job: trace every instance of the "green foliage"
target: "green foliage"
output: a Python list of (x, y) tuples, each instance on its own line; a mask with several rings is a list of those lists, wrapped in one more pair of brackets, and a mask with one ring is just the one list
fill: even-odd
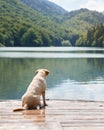
[(63, 14), (67, 13), (68, 12), (64, 10), (64, 9), (57, 5), (52, 2), (51, 2), (47, 0), (30, 0), (32, 1), (28, 0), (19, 0), (24, 3), (29, 7), (31, 7), (31, 8), (40, 12), (43, 12), (41, 13), (49, 17), (53, 20), (60, 21), (63, 16)]
[(52, 42), (50, 37), (51, 35), (49, 32), (44, 29), (41, 28), (41, 29), (33, 27), (33, 28), (28, 29), (22, 36), (21, 39), (21, 45), (24, 46), (50, 46)]
[[(15, 0), (4, 0), (6, 1), (1, 0), (0, 3), (0, 44), (1, 42), (0, 46), (4, 45), (5, 46), (51, 46), (53, 43), (55, 46), (55, 43), (60, 36), (58, 38), (58, 34), (55, 34), (54, 27), (56, 31), (58, 26), (55, 22), (54, 22), (49, 19), (47, 18), (49, 17), (44, 16), (40, 13), (37, 11), (31, 9), (19, 1)], [(56, 36), (56, 37), (53, 36), (57, 35)], [(51, 26), (52, 25), (54, 26)]]
[(77, 43), (75, 44), (78, 46), (85, 46), (100, 47), (104, 47), (104, 25), (103, 24), (99, 24), (101, 25), (96, 25), (98, 26), (94, 27), (90, 30), (88, 30), (88, 32), (78, 39)]
[[(71, 44), (74, 46), (76, 46), (77, 39), (79, 41), (80, 41), (79, 37), (80, 37), (94, 26), (96, 25), (100, 25), (98, 24), (103, 23), (104, 25), (104, 15), (101, 13), (94, 11), (90, 11), (86, 9), (80, 9), (80, 10), (69, 12), (71, 13), (66, 14), (63, 18), (64, 22), (63, 21), (63, 25), (66, 31), (67, 38), (70, 39)], [(81, 44), (80, 42), (79, 44)], [(90, 42), (89, 44), (91, 44)]]
[[(27, 1), (21, 0), (0, 0), (0, 46), (21, 46), (50, 46), (68, 46), (72, 45), (73, 46), (82, 44), (82, 39), (80, 36), (88, 30), (95, 24), (97, 25), (100, 23), (104, 23), (104, 15), (100, 13), (91, 11), (84, 9), (79, 10), (68, 13), (60, 7), (52, 3), (48, 3), (50, 2), (45, 0), (39, 0), (37, 3), (37, 0), (30, 0), (32, 1), (26, 0)], [(91, 46), (95, 46), (97, 40), (98, 45), (100, 45), (99, 43), (102, 41), (103, 37), (98, 37), (98, 34), (96, 31), (97, 34), (94, 34), (94, 37), (96, 37)], [(89, 41), (88, 43), (87, 41), (87, 46), (91, 45), (90, 41), (92, 41), (91, 37), (90, 39), (90, 34), (91, 32), (86, 36), (89, 37)], [(39, 5), (39, 6), (35, 6), (34, 2)], [(56, 10), (50, 10), (54, 8), (56, 8)], [(104, 42), (102, 42), (102, 45), (104, 45)], [(42, 1), (44, 1), (44, 5), (43, 3)], [(44, 11), (42, 11), (43, 9), (44, 7)], [(86, 41), (85, 44), (86, 46)], [(40, 10), (39, 9), (40, 6)]]
[(69, 40), (63, 40), (62, 42), (62, 46), (71, 46), (71, 44)]

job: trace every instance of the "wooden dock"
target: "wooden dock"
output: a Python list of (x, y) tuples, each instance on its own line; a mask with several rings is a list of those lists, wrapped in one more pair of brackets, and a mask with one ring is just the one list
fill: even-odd
[(6, 100), (4, 101), (0, 101), (0, 130), (104, 130), (104, 102), (92, 102), (78, 101), (60, 100), (48, 100), (47, 102), (48, 106), (44, 109), (38, 110), (27, 110), (19, 112), (13, 112), (12, 110), (15, 108), (21, 107), (21, 101), (13, 100)]

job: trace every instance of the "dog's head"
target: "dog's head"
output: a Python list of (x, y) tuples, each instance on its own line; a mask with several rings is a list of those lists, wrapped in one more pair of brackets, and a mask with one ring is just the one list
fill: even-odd
[(36, 74), (40, 73), (44, 73), (46, 77), (49, 73), (50, 72), (46, 69), (38, 69), (37, 71), (36, 69)]

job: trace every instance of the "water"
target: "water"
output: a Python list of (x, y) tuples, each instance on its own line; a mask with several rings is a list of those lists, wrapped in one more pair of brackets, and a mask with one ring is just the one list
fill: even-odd
[(60, 47), (40, 48), (30, 48), (24, 47), (26, 48), (0, 48), (0, 100), (5, 99), (20, 99), (23, 94), (31, 81), (35, 74), (35, 70), (41, 68), (45, 68), (49, 70), (50, 72), (49, 76), (47, 78), (47, 83), (46, 98), (51, 99), (58, 99), (79, 100), (104, 101), (104, 49), (102, 48), (83, 48), (63, 47), (65, 48)]

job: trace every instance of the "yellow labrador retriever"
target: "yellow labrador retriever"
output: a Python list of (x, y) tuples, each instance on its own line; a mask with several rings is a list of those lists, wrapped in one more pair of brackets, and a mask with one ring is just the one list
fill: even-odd
[(40, 69), (36, 71), (36, 76), (35, 76), (27, 89), (27, 90), (23, 96), (22, 97), (22, 108), (18, 108), (13, 110), (14, 111), (20, 111), (24, 110), (37, 108), (38, 105), (41, 109), (42, 105), (41, 107), (40, 97), (42, 94), (43, 102), (43, 106), (46, 106), (45, 96), (46, 82), (46, 78), (49, 73), (50, 72), (46, 69)]

